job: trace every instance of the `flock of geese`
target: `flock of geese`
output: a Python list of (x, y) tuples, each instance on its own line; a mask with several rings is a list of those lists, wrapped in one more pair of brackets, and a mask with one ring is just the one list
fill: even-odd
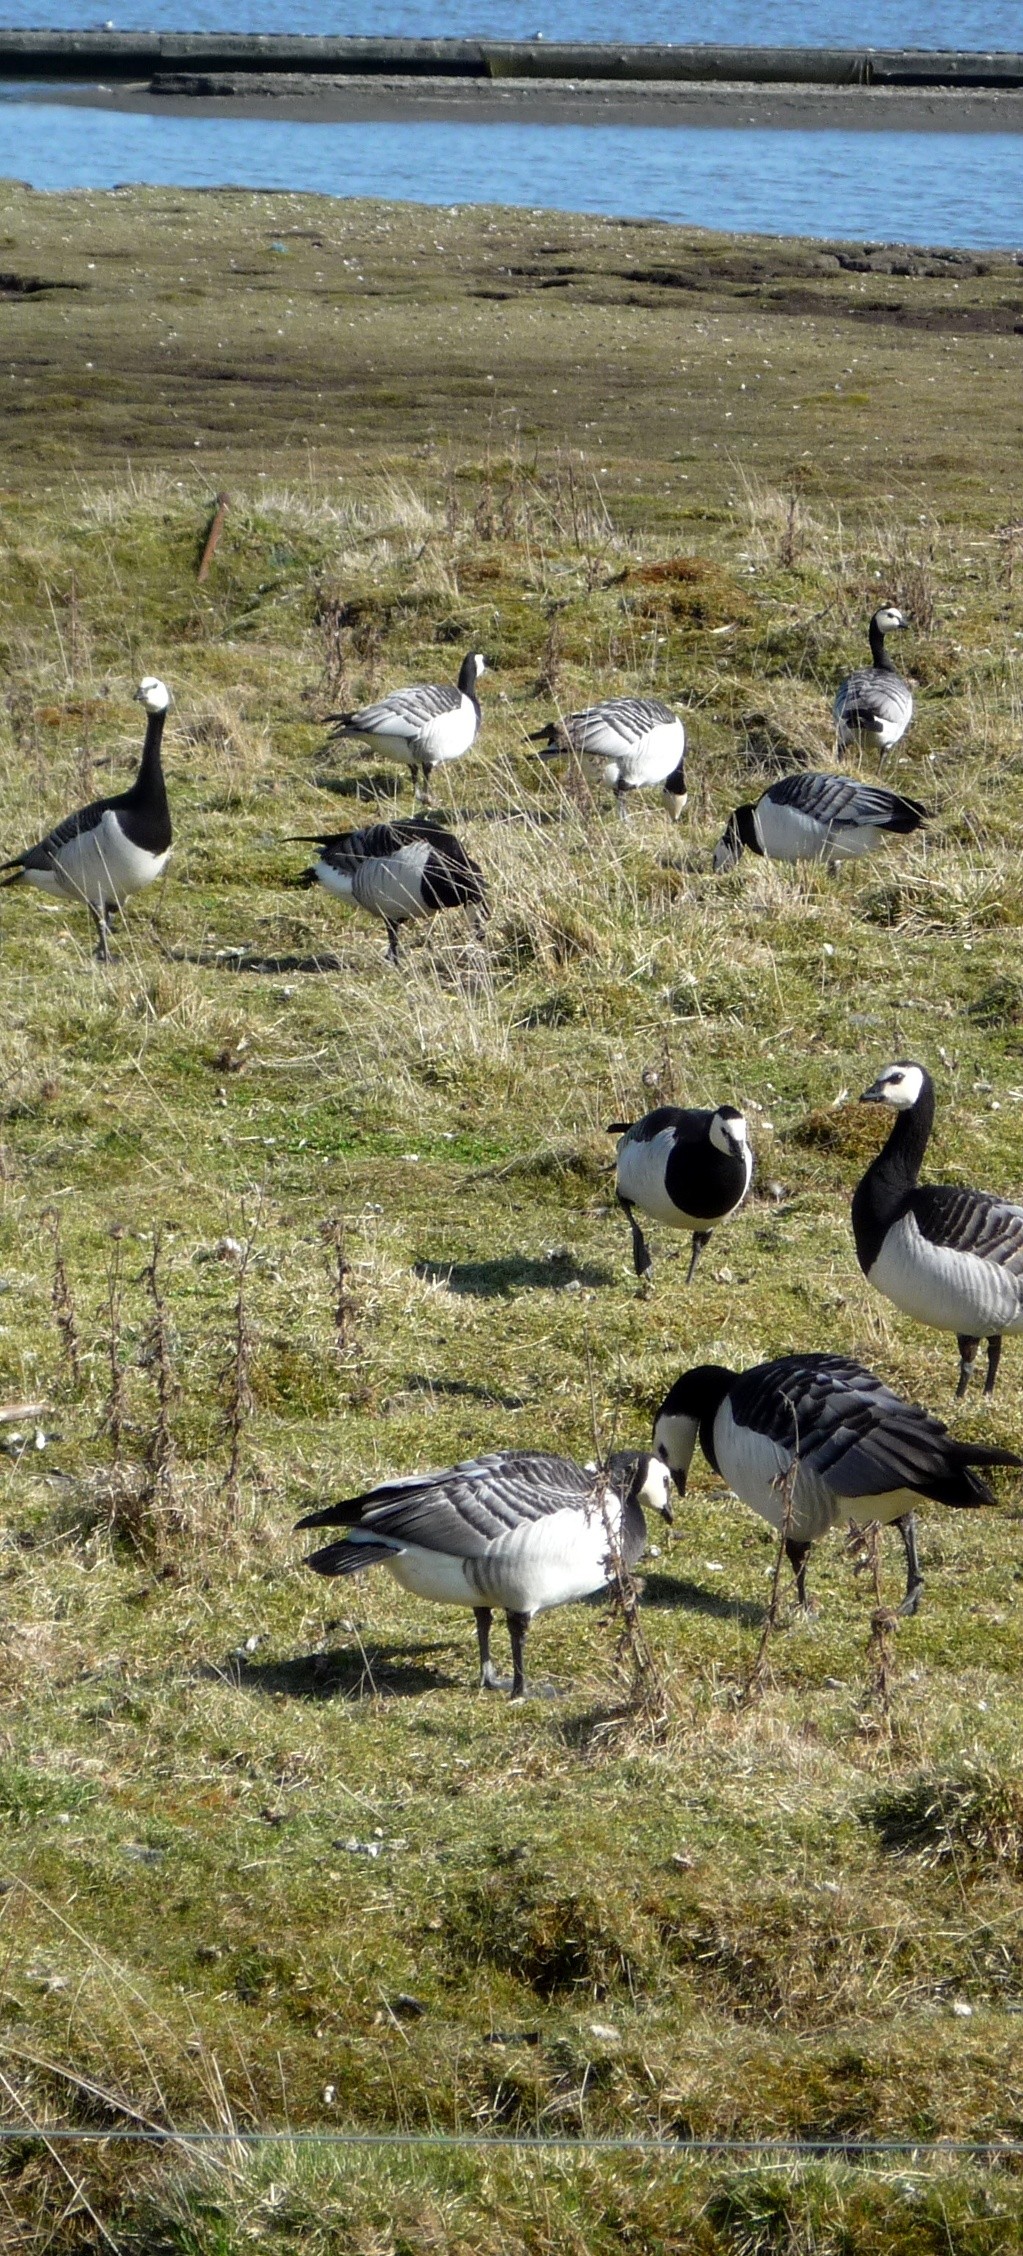
[[(915, 1612), (923, 1589), (912, 1514), (919, 1498), (964, 1508), (995, 1501), (978, 1468), (1023, 1465), (1023, 1457), (998, 1447), (956, 1441), (941, 1421), (845, 1356), (810, 1352), (780, 1357), (740, 1373), (709, 1363), (684, 1372), (658, 1407), (649, 1451), (620, 1453), (602, 1468), (537, 1451), (498, 1451), (439, 1472), (400, 1477), (305, 1516), (299, 1527), (338, 1527), (342, 1534), (307, 1559), (319, 1573), (344, 1576), (381, 1563), (416, 1596), (474, 1610), (483, 1687), (503, 1688), (489, 1654), (493, 1612), (504, 1611), (512, 1647), (511, 1696), (525, 1695), (524, 1642), (534, 1614), (591, 1594), (643, 1556), (647, 1508), (672, 1519), (671, 1483), (683, 1497), (696, 1445), (731, 1491), (780, 1534), (803, 1605), (811, 1546), (839, 1522), (895, 1524), (908, 1566), (904, 1612)], [(903, 1313), (958, 1340), (958, 1399), (965, 1394), (982, 1339), (987, 1341), (986, 1395), (993, 1393), (1004, 1335), (1023, 1330), (1023, 1208), (989, 1193), (918, 1182), (934, 1119), (934, 1085), (923, 1065), (905, 1060), (887, 1067), (860, 1100), (894, 1109), (892, 1133), (855, 1190), (850, 1217), (857, 1259), (868, 1281)], [(108, 962), (111, 918), (166, 869), (173, 838), (161, 751), (171, 692), (150, 675), (135, 693), (148, 715), (141, 763), (131, 788), (72, 813), (34, 845), (0, 865), (6, 886), (24, 882), (89, 908), (101, 961)], [(666, 1106), (617, 1124), (616, 1196), (631, 1226), (634, 1269), (645, 1291), (653, 1264), (639, 1216), (692, 1236), (687, 1284), (713, 1230), (744, 1206), (756, 1164), (743, 1112), (727, 1102), (710, 1111)], [(316, 858), (297, 882), (320, 885), (382, 919), (395, 962), (401, 924), (451, 908), (469, 908), (481, 926), (488, 910), (484, 876), (448, 825), (418, 814), (355, 831), (315, 835)], [(777, 860), (836, 863), (874, 851), (886, 833), (911, 833), (926, 819), (923, 807), (880, 784), (800, 769), (732, 813), (714, 855), (714, 869), (728, 870), (745, 850)], [(616, 698), (554, 720), (535, 738), (545, 759), (569, 752), (602, 775), (622, 813), (632, 792), (659, 786), (675, 819), (686, 806), (685, 726), (660, 699)], [(455, 684), (411, 684), (362, 709), (331, 716), (338, 741), (358, 740), (410, 766), (415, 800), (428, 797), (434, 769), (467, 755), (479, 734), (482, 654), (468, 654)], [(883, 605), (870, 621), (871, 662), (841, 683), (833, 703), (837, 747), (872, 744), (880, 756), (900, 741), (913, 715), (912, 693), (886, 653), (885, 635), (908, 625), (899, 609)]]

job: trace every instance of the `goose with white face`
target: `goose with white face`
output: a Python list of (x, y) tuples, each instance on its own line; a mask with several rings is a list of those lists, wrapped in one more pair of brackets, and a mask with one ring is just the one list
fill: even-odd
[(476, 1621), (483, 1688), (505, 1689), (491, 1666), (489, 1642), (493, 1610), (505, 1611), (513, 1656), (512, 1697), (525, 1696), (524, 1641), (531, 1620), (539, 1612), (586, 1597), (638, 1563), (647, 1542), (645, 1508), (671, 1520), (669, 1474), (658, 1459), (646, 1452), (619, 1452), (604, 1470), (540, 1452), (505, 1451), (463, 1462), (443, 1472), (407, 1475), (305, 1516), (298, 1527), (340, 1526), (343, 1537), (311, 1555), (305, 1562), (324, 1575), (348, 1575), (384, 1564), (403, 1588), (428, 1601), (472, 1608)]
[(329, 716), (334, 725), (333, 742), (361, 738), (378, 751), (408, 764), (411, 771), (415, 796), (419, 797), (419, 774), (424, 797), (428, 795), (434, 769), (463, 757), (474, 745), (482, 722), (482, 709), (476, 692), (478, 681), (487, 670), (482, 652), (469, 652), (463, 660), (456, 683), (416, 683), (393, 691), (367, 707)]
[(1004, 1335), (1023, 1331), (1023, 1207), (997, 1195), (954, 1185), (922, 1185), (918, 1179), (934, 1123), (935, 1097), (932, 1078), (920, 1063), (902, 1060), (887, 1067), (864, 1093), (861, 1102), (889, 1106), (897, 1115), (886, 1144), (868, 1168), (854, 1192), (851, 1216), (858, 1262), (869, 1282), (901, 1311), (927, 1326), (956, 1334), (960, 1357), (957, 1395), (965, 1394), (982, 1339), (987, 1341), (986, 1395), (994, 1391)]
[(172, 701), (168, 686), (156, 676), (144, 676), (133, 696), (143, 705), (147, 718), (143, 750), (135, 781), (127, 791), (95, 801), (65, 818), (32, 847), (0, 865), (12, 873), (1, 881), (7, 885), (26, 883), (47, 893), (87, 905), (95, 924), (99, 960), (108, 962), (110, 918), (135, 894), (155, 882), (166, 870), (172, 846), (172, 828), (161, 754), (165, 720)]
[(634, 1270), (645, 1287), (652, 1272), (652, 1257), (637, 1216), (637, 1210), (663, 1226), (692, 1233), (692, 1253), (686, 1281), (690, 1283), (700, 1255), (716, 1225), (728, 1219), (744, 1203), (752, 1181), (754, 1158), (743, 1113), (728, 1103), (713, 1111), (661, 1106), (637, 1122), (612, 1124), (608, 1132), (620, 1136), (616, 1164), (616, 1195), (631, 1224)]

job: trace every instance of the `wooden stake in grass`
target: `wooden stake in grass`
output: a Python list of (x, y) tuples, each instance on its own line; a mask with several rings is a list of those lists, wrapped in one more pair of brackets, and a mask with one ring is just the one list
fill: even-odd
[(205, 583), (222, 532), (230, 496), (225, 492), (220, 492), (216, 495), (214, 513), (210, 522), (197, 573), (197, 585)]
[(343, 1216), (334, 1216), (322, 1225), (321, 1234), (328, 1251), (335, 1296), (332, 1309), (335, 1351), (340, 1365), (347, 1366), (352, 1346), (356, 1303), (348, 1288), (352, 1270), (347, 1258), (346, 1232)]
[(84, 1380), (76, 1308), (63, 1254), (60, 1215), (51, 1208), (43, 1216), (44, 1224), (50, 1228), (53, 1246), (54, 1261), (51, 1303), (54, 1319), (62, 1344), (62, 1356), (76, 1389), (81, 1390)]

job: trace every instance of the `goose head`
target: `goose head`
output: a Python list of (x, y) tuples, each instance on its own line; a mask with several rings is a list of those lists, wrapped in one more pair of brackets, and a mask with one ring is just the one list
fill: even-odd
[(872, 623), (883, 636), (890, 632), (907, 628), (910, 623), (902, 611), (894, 605), (882, 605), (873, 615)]
[(745, 1116), (732, 1105), (724, 1105), (717, 1108), (712, 1117), (708, 1131), (711, 1144), (719, 1151), (729, 1157), (743, 1156), (748, 1148), (748, 1133)]
[(900, 1111), (906, 1111), (916, 1105), (929, 1081), (929, 1077), (923, 1067), (916, 1063), (903, 1061), (891, 1065), (882, 1072), (870, 1087), (863, 1092), (859, 1101), (865, 1103), (885, 1103)]
[(737, 807), (729, 818), (725, 831), (714, 852), (713, 867), (716, 874), (729, 870), (738, 862), (744, 849), (750, 842), (750, 834), (753, 828), (754, 807), (748, 804)]
[(671, 1475), (679, 1495), (685, 1496), (688, 1473), (697, 1441), (707, 1420), (712, 1420), (735, 1376), (731, 1370), (722, 1366), (706, 1364), (684, 1373), (671, 1389), (655, 1415), (653, 1433), (654, 1453)]
[(656, 1512), (670, 1523), (673, 1517), (669, 1488), (669, 1473), (663, 1460), (654, 1455), (633, 1450), (614, 1453), (607, 1469), (627, 1504), (637, 1503), (642, 1509)]
[(140, 702), (149, 714), (165, 713), (172, 702), (171, 692), (165, 683), (155, 676), (147, 676), (142, 679), (133, 695), (133, 701)]

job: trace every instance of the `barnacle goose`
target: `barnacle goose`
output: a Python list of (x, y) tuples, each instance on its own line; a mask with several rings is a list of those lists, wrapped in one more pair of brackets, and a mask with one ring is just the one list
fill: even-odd
[(172, 694), (160, 679), (146, 676), (134, 694), (148, 713), (143, 751), (135, 782), (126, 792), (96, 801), (68, 816), (31, 848), (1, 864), (0, 869), (13, 872), (0, 880), (6, 886), (24, 882), (87, 905), (96, 926), (98, 959), (109, 962), (109, 919), (134, 894), (162, 876), (171, 852), (172, 828), (161, 758), (162, 736)]
[(886, 832), (911, 833), (927, 819), (927, 810), (919, 803), (879, 786), (825, 772), (799, 771), (780, 779), (766, 790), (755, 804), (736, 807), (714, 852), (714, 871), (730, 870), (746, 848), (759, 855), (783, 861), (825, 860), (832, 864), (873, 852)]
[(839, 686), (833, 705), (838, 749), (863, 741), (874, 743), (882, 753), (894, 747), (905, 734), (913, 715), (913, 695), (908, 683), (897, 672), (885, 649), (885, 633), (906, 628), (909, 623), (901, 611), (893, 606), (883, 606), (875, 612), (868, 626), (872, 665), (854, 670)]
[(422, 683), (396, 689), (381, 700), (362, 709), (329, 716), (335, 725), (334, 741), (364, 737), (378, 750), (408, 763), (411, 770), (415, 796), (418, 792), (417, 770), (421, 770), (423, 795), (428, 797), (433, 768), (463, 756), (475, 741), (483, 717), (475, 685), (486, 669), (482, 653), (468, 653), (461, 664), (457, 685)]
[(634, 1210), (636, 1206), (663, 1225), (692, 1232), (692, 1252), (686, 1282), (690, 1283), (700, 1254), (710, 1238), (713, 1225), (726, 1219), (743, 1203), (749, 1189), (755, 1163), (743, 1114), (731, 1105), (721, 1105), (714, 1111), (661, 1106), (634, 1124), (610, 1123), (608, 1133), (620, 1135), (616, 1166), (616, 1195), (631, 1224), (634, 1268), (641, 1281), (650, 1276), (652, 1259)]
[(549, 723), (530, 740), (543, 746), (541, 757), (548, 758), (571, 751), (601, 770), (604, 781), (615, 791), (618, 814), (624, 814), (628, 794), (633, 790), (661, 784), (672, 819), (678, 820), (687, 803), (684, 723), (659, 699), (622, 698), (611, 699)]
[(668, 1474), (656, 1458), (633, 1452), (614, 1456), (605, 1473), (562, 1457), (536, 1452), (504, 1451), (468, 1460), (444, 1471), (400, 1477), (302, 1518), (298, 1527), (341, 1526), (343, 1538), (309, 1555), (306, 1563), (324, 1575), (345, 1575), (383, 1563), (406, 1590), (437, 1603), (470, 1606), (475, 1612), (483, 1689), (504, 1689), (489, 1657), (493, 1609), (505, 1611), (513, 1653), (512, 1698), (525, 1697), (524, 1640), (534, 1614), (601, 1590), (615, 1572), (615, 1553), (631, 1569), (646, 1547), (645, 1505), (671, 1520)]
[(486, 915), (487, 899), (482, 872), (453, 833), (431, 820), (412, 818), (347, 832), (294, 841), (319, 845), (317, 860), (296, 880), (299, 885), (321, 884), (331, 892), (383, 918), (388, 936), (387, 958), (397, 964), (399, 927), (404, 921), (426, 917), (446, 908), (473, 907), (480, 927)]
[(935, 1102), (932, 1078), (921, 1065), (906, 1061), (889, 1066), (864, 1093), (861, 1102), (889, 1104), (898, 1114), (887, 1141), (858, 1184), (852, 1203), (852, 1223), (858, 1262), (867, 1279), (899, 1309), (928, 1326), (958, 1334), (960, 1361), (957, 1399), (965, 1395), (982, 1336), (987, 1339), (986, 1395), (993, 1393), (1004, 1333), (1023, 1331), (1023, 1208), (994, 1195), (950, 1185), (919, 1185), (918, 1176), (933, 1125)]
[[(1003, 1449), (953, 1441), (944, 1425), (919, 1406), (905, 1401), (859, 1363), (838, 1354), (806, 1353), (785, 1356), (738, 1373), (710, 1363), (690, 1370), (676, 1382), (655, 1415), (653, 1445), (683, 1494), (697, 1438), (708, 1462), (737, 1496), (779, 1532), (786, 1528), (786, 1552), (794, 1572), (799, 1602), (804, 1606), (806, 1561), (812, 1544), (839, 1522), (895, 1524), (902, 1535), (907, 1560), (907, 1591), (902, 1611), (915, 1613), (923, 1586), (916, 1552), (913, 1507), (921, 1496), (957, 1508), (994, 1503), (994, 1495), (972, 1466), (1023, 1465), (1023, 1458)], [(795, 1464), (790, 1493), (785, 1486)]]

